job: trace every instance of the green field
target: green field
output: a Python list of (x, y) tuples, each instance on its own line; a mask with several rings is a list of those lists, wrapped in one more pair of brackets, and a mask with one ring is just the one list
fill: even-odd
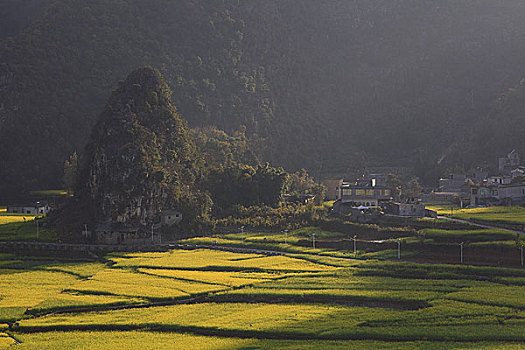
[(66, 196), (68, 195), (67, 191), (59, 189), (58, 190), (54, 189), (56, 190), (43, 190), (31, 191), (30, 194), (36, 196), (36, 195), (41, 196)]
[(41, 241), (56, 241), (56, 235), (54, 231), (44, 226), (45, 220), (45, 215), (23, 214), (6, 213), (5, 206), (4, 208), (0, 207), (0, 241), (23, 241), (36, 240), (37, 236), (37, 223), (35, 219), (39, 219), (38, 239)]
[(459, 219), (468, 220), (472, 219), (489, 222), (519, 224), (525, 224), (525, 207), (513, 206), (506, 207), (502, 206), (486, 207), (463, 209), (456, 207), (452, 207), (449, 205), (427, 205), (427, 208), (433, 210), (437, 211), (439, 215), (444, 215)]
[(525, 341), (525, 270), (517, 269), (355, 260), (333, 256), (318, 256), (306, 253), (289, 256), (270, 256), (200, 249), (150, 253), (109, 254), (103, 261), (58, 261), (52, 258), (22, 258), (7, 254), (0, 255), (0, 322), (6, 325), (0, 331), (0, 347), (30, 349), (84, 349), (161, 348), (188, 349), (264, 349), (268, 348), (301, 349), (420, 349), (522, 349)]

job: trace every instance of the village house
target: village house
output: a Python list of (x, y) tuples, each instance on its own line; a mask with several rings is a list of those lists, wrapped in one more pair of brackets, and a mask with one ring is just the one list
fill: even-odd
[(385, 186), (376, 186), (375, 178), (370, 180), (370, 182), (358, 184), (359, 183), (352, 184), (344, 183), (340, 189), (340, 198), (334, 203), (333, 208), (334, 211), (342, 215), (348, 214), (351, 210), (351, 208), (358, 208), (379, 207), (380, 202), (391, 200), (391, 189)]
[(388, 203), (384, 206), (385, 212), (392, 215), (402, 216), (419, 217), (426, 217), (426, 210), (425, 205), (419, 202), (409, 201), (410, 202), (400, 203), (394, 202)]
[(467, 176), (464, 174), (454, 173), (456, 174), (450, 174), (448, 178), (443, 178), (439, 179), (439, 183), (438, 192), (457, 193), (457, 194), (461, 193), (464, 186), (467, 180)]
[(341, 186), (341, 193), (340, 198), (341, 202), (350, 204), (357, 207), (361, 206), (370, 207), (378, 206), (381, 201), (389, 201), (391, 198), (391, 189), (385, 186), (375, 186), (375, 182), (373, 180), (372, 183), (366, 186), (362, 185), (357, 185), (349, 184)]
[(422, 202), (427, 203), (432, 203), (436, 204), (445, 203), (450, 203), (459, 201), (459, 196), (457, 193), (449, 192), (433, 192), (426, 194), (422, 194), (420, 195)]
[(517, 168), (520, 164), (520, 160), (518, 152), (514, 149), (512, 151), (508, 153), (505, 157), (502, 157), (498, 158), (498, 169), (501, 174), (504, 174), (509, 175), (512, 170)]
[(525, 184), (510, 184), (506, 185), (492, 184), (491, 183), (482, 185), (472, 186), (471, 191), (470, 206), (488, 205), (521, 205), (525, 204)]
[(327, 179), (322, 181), (323, 184), (326, 188), (325, 198), (328, 200), (336, 200), (340, 199), (340, 190), (343, 185), (343, 179)]
[[(124, 223), (113, 221), (99, 223), (95, 226), (94, 233), (94, 240), (100, 244), (147, 244), (151, 243), (151, 236), (149, 230), (151, 230), (158, 235), (158, 231), (157, 230), (165, 226), (170, 226), (181, 222), (183, 217), (182, 213), (176, 210), (165, 210), (161, 212), (157, 218), (157, 223), (152, 224), (151, 227), (147, 227), (142, 232), (138, 226), (129, 225)], [(86, 238), (92, 234), (90, 230), (85, 229), (82, 235)]]
[(512, 180), (513, 179), (519, 176), (524, 176), (525, 174), (525, 166), (520, 166), (516, 168), (510, 171)]
[(494, 185), (507, 185), (511, 183), (512, 179), (512, 177), (505, 175), (499, 175), (495, 176), (490, 176), (488, 179), (488, 183)]
[(94, 230), (95, 238), (96, 242), (100, 244), (129, 244), (133, 243), (138, 244), (144, 244), (144, 238), (141, 238), (138, 232), (139, 231), (138, 227), (128, 226), (124, 224), (116, 222), (106, 222), (97, 224)]
[(36, 215), (39, 214), (46, 214), (50, 211), (50, 207), (47, 202), (41, 201), (37, 201), (39, 202), (22, 204), (8, 205), (7, 208), (7, 213), (30, 214)]

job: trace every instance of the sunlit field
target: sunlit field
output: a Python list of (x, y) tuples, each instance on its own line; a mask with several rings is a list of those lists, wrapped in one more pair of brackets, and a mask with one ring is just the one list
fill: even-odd
[[(0, 241), (21, 241), (36, 240), (37, 236), (37, 223), (34, 219), (46, 217), (44, 215), (18, 214), (6, 213), (6, 210), (0, 209)], [(47, 228), (42, 226), (42, 223), (39, 223), (38, 238), (41, 241), (55, 241), (56, 237), (55, 233)]]
[[(488, 349), (521, 349), (525, 338), (525, 269), (515, 269), (394, 262), (366, 261), (331, 257), (328, 264), (298, 257), (246, 254), (201, 249), (151, 253), (109, 254), (104, 261), (57, 262), (53, 259), (28, 259), (6, 254), (0, 256), (0, 322), (11, 325), (11, 331), (0, 336), (0, 346), (7, 347), (17, 340), (21, 349), (97, 349), (103, 344), (105, 349), (140, 348), (211, 349), (251, 348), (317, 349), (321, 348), (344, 349), (419, 349), (477, 348)], [(341, 266), (334, 266), (339, 259)]]
[(433, 210), (437, 211), (439, 215), (445, 215), (460, 219), (467, 220), (471, 219), (490, 222), (495, 222), (519, 224), (525, 224), (525, 207), (513, 206), (506, 207), (502, 206), (486, 207), (463, 209), (456, 207), (452, 207), (449, 205), (427, 205), (427, 208)]
[(4, 210), (4, 212), (0, 214), (0, 225), (8, 224), (13, 223), (20, 223), (32, 221), (35, 219), (36, 215), (24, 214), (7, 214)]

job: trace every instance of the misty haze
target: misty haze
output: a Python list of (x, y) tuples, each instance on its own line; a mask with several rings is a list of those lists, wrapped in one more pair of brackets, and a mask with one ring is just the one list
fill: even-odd
[(522, 349), (525, 338), (525, 267), (525, 1), (518, 0), (95, 0), (0, 0), (0, 348), (68, 349)]

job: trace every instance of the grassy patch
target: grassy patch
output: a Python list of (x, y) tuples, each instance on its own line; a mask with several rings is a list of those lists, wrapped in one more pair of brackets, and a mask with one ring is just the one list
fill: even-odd
[[(37, 236), (37, 226), (34, 215), (20, 214), (0, 214), (0, 241), (10, 241), (19, 240), (23, 241), (36, 240)], [(38, 239), (42, 241), (56, 241), (56, 233), (46, 227), (43, 227), (41, 222), (40, 224), (38, 235)]]
[(445, 215), (460, 219), (467, 220), (472, 219), (490, 222), (508, 223), (515, 224), (525, 224), (525, 208), (520, 206), (503, 206), (483, 207), (466, 209), (454, 208), (452, 209), (448, 206), (438, 205), (440, 206), (429, 206), (428, 209), (437, 210), (439, 215)]
[(30, 195), (47, 196), (68, 196), (68, 195), (67, 191), (59, 189), (57, 190), (42, 190), (32, 191), (31, 190)]
[(500, 229), (487, 229), (465, 230), (453, 230), (431, 229), (425, 229), (421, 231), (425, 238), (434, 240), (440, 242), (449, 242), (472, 241), (495, 241), (516, 240), (516, 234), (511, 231)]
[[(105, 332), (95, 331), (84, 332), (78, 331), (71, 332), (25, 333), (15, 335), (23, 342), (16, 347), (22, 349), (32, 349), (53, 350), (57, 349), (70, 350), (81, 348), (87, 350), (98, 350), (103, 343), (105, 349), (135, 349), (139, 343), (143, 349), (262, 349), (305, 350), (330, 349), (381, 350), (389, 350), (393, 348), (400, 350), (412, 350), (423, 349), (432, 350), (452, 349), (461, 350), (465, 349), (498, 350), (504, 348), (510, 350), (519, 350), (525, 347), (518, 343), (479, 342), (473, 343), (457, 343), (451, 342), (433, 343), (426, 341), (400, 342), (393, 343), (389, 342), (369, 340), (290, 340), (223, 337), (186, 334), (139, 331), (109, 331)], [(8, 340), (7, 344), (12, 344)]]

